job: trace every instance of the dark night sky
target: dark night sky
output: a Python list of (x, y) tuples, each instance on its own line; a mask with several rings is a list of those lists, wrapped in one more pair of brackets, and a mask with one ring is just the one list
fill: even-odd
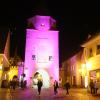
[[(0, 26), (9, 26), (12, 32), (12, 37), (13, 37), (12, 41), (13, 41), (12, 45), (14, 44), (11, 49), (11, 52), (13, 52), (16, 45), (17, 43), (18, 51), (18, 55), (19, 55), (24, 58), (24, 54), (25, 38), (25, 29), (27, 25), (25, 24), (27, 23), (26, 20), (31, 17), (38, 14), (43, 15), (49, 15), (54, 18), (57, 22), (57, 28), (59, 31), (59, 45), (60, 49), (59, 50), (60, 58), (60, 62), (64, 61), (66, 59), (71, 56), (75, 53), (80, 49), (80, 44), (87, 38), (88, 34), (94, 34), (95, 32), (100, 30), (100, 9), (99, 5), (96, 5), (100, 3), (88, 2), (80, 2), (63, 0), (27, 0), (27, 2), (24, 0), (24, 2), (21, 2), (21, 0), (17, 1), (13, 0), (13, 2), (4, 0), (1, 4), (0, 2), (0, 10), (1, 14), (0, 15)], [(18, 36), (19, 35), (21, 36)]]

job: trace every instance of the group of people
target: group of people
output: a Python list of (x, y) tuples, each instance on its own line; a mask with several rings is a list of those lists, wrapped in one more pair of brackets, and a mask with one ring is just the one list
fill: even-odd
[(90, 86), (91, 94), (97, 94), (97, 92), (98, 88), (96, 83), (98, 82), (91, 80), (90, 82)]
[(15, 76), (11, 79), (13, 80), (10, 80), (9, 84), (10, 88), (11, 89), (15, 90), (16, 86), (18, 86), (18, 82), (19, 84), (17, 76)]
[[(14, 76), (12, 80), (10, 82), (10, 89), (11, 87), (14, 91), (17, 85), (18, 86), (19, 86), (19, 82), (17, 76)], [(37, 85), (38, 89), (38, 93), (40, 96), (41, 92), (41, 89), (43, 85), (43, 80), (42, 79), (38, 79)], [(58, 92), (59, 84), (57, 80), (55, 80), (53, 85), (54, 89), (54, 94), (55, 96)], [(68, 81), (66, 81), (65, 85), (64, 85), (66, 90), (66, 94), (69, 94), (70, 85)], [(22, 79), (24, 78), (22, 78), (20, 84), (20, 86), (23, 90), (26, 86), (27, 82)]]
[[(65, 84), (64, 85), (64, 86), (66, 90), (66, 94), (69, 94), (70, 84), (68, 80), (67, 80)], [(59, 87), (58, 82), (55, 80), (54, 83), (54, 93), (55, 95), (59, 92), (57, 90)]]
[(10, 80), (9, 84), (10, 88), (11, 89), (15, 90), (17, 86), (18, 87), (21, 87), (22, 89), (26, 88), (27, 81), (26, 80), (25, 81), (23, 77), (19, 83), (19, 81), (17, 76), (15, 76), (11, 79), (13, 80)]
[[(41, 93), (41, 89), (43, 85), (43, 81), (42, 80), (38, 80), (37, 84), (39, 96)], [(53, 87), (54, 85), (54, 94), (56, 95), (58, 92), (59, 85), (57, 80), (55, 80), (54, 83)], [(70, 85), (68, 81), (69, 80), (67, 80), (64, 86), (65, 86), (66, 92), (66, 94), (69, 94)]]

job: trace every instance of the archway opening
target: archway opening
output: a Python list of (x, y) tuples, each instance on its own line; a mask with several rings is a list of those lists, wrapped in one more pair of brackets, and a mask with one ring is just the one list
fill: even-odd
[(38, 79), (41, 79), (43, 82), (43, 88), (49, 88), (50, 86), (50, 79), (49, 74), (45, 71), (47, 70), (39, 69), (39, 71), (38, 69), (34, 75), (33, 80), (33, 87), (37, 88), (35, 87), (38, 87), (36, 85), (38, 81)]

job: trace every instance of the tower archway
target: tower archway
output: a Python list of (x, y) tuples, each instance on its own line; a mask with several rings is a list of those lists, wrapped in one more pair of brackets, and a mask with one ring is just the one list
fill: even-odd
[(43, 69), (39, 69), (39, 71), (38, 69), (34, 75), (33, 80), (33, 87), (37, 87), (35, 86), (37, 83), (38, 79), (41, 79), (43, 82), (43, 88), (47, 88), (50, 87), (50, 79), (49, 75), (47, 71)]

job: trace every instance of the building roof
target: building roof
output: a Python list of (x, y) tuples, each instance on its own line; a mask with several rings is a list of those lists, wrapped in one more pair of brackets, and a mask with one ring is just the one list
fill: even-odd
[(4, 53), (4, 51), (6, 43), (9, 30), (9, 28), (5, 27), (0, 27), (0, 53)]
[(96, 41), (95, 40), (99, 39), (100, 35), (100, 32), (96, 33), (94, 35), (90, 35), (87, 40), (84, 41), (81, 45), (81, 47), (86, 47), (84, 46), (88, 44), (92, 41)]
[(56, 20), (51, 17), (52, 16), (42, 15), (36, 15), (32, 17), (27, 20), (28, 24), (28, 26), (27, 24), (28, 28), (31, 28), (39, 30), (55, 30), (56, 28)]

